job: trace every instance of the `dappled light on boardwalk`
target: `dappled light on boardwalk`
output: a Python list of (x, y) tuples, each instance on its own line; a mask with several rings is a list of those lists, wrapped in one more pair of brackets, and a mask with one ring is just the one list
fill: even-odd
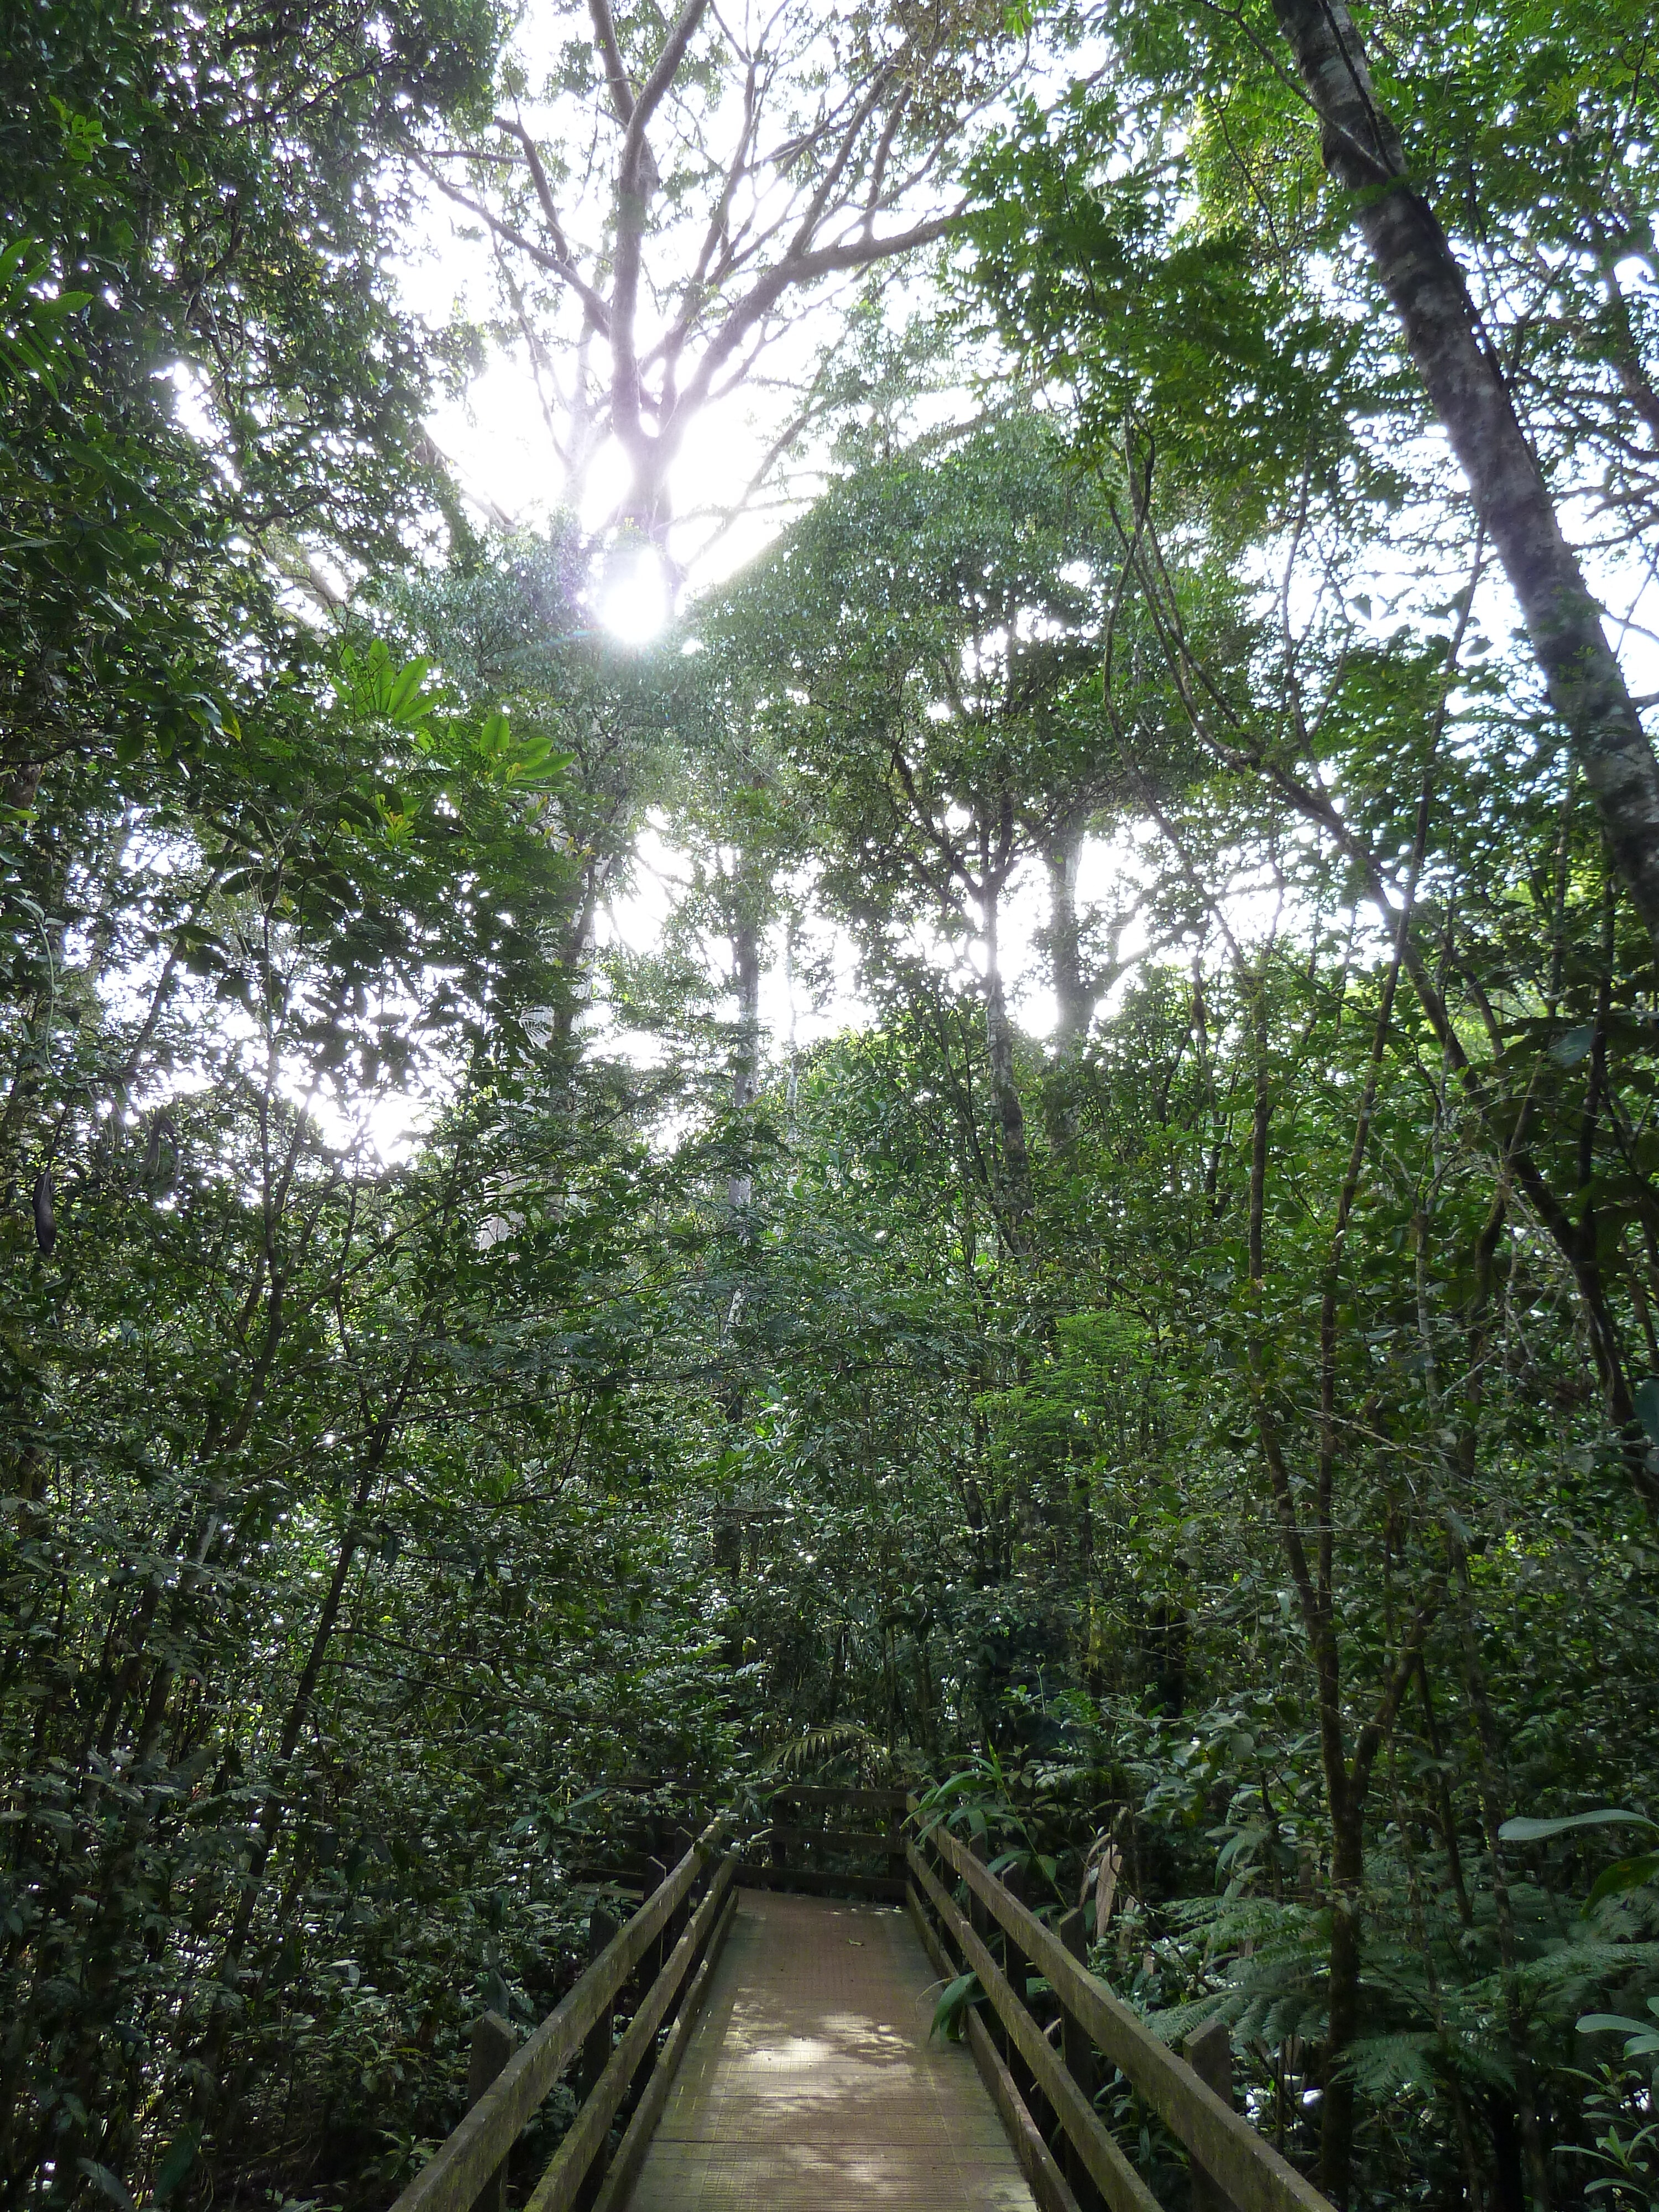
[(878, 2205), (909, 2212), (946, 2204), (972, 2212), (1032, 2212), (1032, 2198), (966, 2050), (930, 2038), (933, 1971), (900, 1911), (744, 1891), (703, 2013), (631, 2198), (631, 2212), (758, 2212), (810, 2203), (818, 2212)]

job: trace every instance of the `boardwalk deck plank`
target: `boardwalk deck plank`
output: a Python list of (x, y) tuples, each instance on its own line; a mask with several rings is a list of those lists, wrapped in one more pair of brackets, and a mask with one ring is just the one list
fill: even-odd
[(929, 2039), (932, 1969), (902, 1911), (770, 1892), (744, 1891), (702, 2013), (629, 2199), (629, 2212), (857, 2212), (878, 2205), (896, 2212), (1035, 2212), (1033, 2199), (966, 2049)]

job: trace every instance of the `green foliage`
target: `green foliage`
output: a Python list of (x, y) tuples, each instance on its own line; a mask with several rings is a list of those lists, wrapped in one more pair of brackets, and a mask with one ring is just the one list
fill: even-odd
[[(919, 349), (866, 322), (840, 477), (659, 654), (626, 655), (592, 629), (577, 526), (484, 534), (433, 473), (420, 422), (453, 348), (398, 314), (386, 271), (418, 139), (481, 126), (501, 24), (472, 1), (258, 15), (55, 0), (0, 27), (0, 2192), (43, 2206), (382, 2205), (461, 2113), (469, 2023), (485, 2005), (527, 2027), (569, 1985), (607, 1861), (726, 1801), (755, 1814), (781, 1784), (905, 1785), (1049, 1917), (1084, 1906), (1094, 1970), (1171, 2042), (1221, 2019), (1252, 2122), (1359, 2208), (1654, 2201), (1659, 1853), (1607, 1861), (1606, 1829), (1655, 1827), (1659, 1090), (1650, 951), (1540, 711), (1363, 282), (1266, 11), (1106, 10), (1107, 75), (1011, 108), (971, 155), (957, 301), (1018, 363), (980, 422), (902, 443)], [(1547, 468), (1596, 489), (1601, 527), (1651, 553), (1652, 99), (1641, 10), (1607, 5), (1379, 18), (1376, 71), (1416, 167), (1469, 255)], [(785, 1053), (764, 1034), (767, 963), (828, 973), (846, 932), (861, 965), (860, 1020)], [(605, 915), (641, 877), (648, 829), (678, 855), (672, 908), (649, 948), (606, 946)], [(1100, 2108), (1153, 2189), (1184, 2202), (1174, 2142), (1118, 2080)], [(1033, 946), (1060, 1023), (1022, 1028), (1013, 916), (1039, 877), (1051, 902)], [(951, 30), (973, 68), (1035, 17), (969, 8)], [(537, 2117), (515, 2191), (571, 2116), (567, 2095)], [(981, 1991), (950, 1977), (933, 2026), (957, 2038)], [(963, 92), (934, 23), (924, 104)], [(1076, 889), (1085, 856), (1113, 876), (1095, 908)]]
[(1327, 487), (1364, 462), (1355, 422), (1378, 404), (1362, 325), (1337, 313), (1278, 257), (1265, 263), (1248, 223), (1208, 210), (1194, 221), (1191, 166), (1159, 146), (1147, 154), (1140, 119), (1117, 95), (1081, 87), (1048, 111), (1028, 103), (1011, 128), (970, 167), (973, 298), (988, 301), (1000, 337), (1029, 361), (1038, 377), (1054, 380), (1074, 393), (1079, 442), (1095, 455), (1134, 465), (1137, 445), (1186, 486), (1215, 495), (1244, 526), (1261, 523), (1276, 491), (1305, 476)]
[(947, 2042), (960, 2043), (965, 2036), (969, 2006), (985, 2002), (976, 1975), (970, 1972), (957, 1976), (943, 1985), (930, 2026), (930, 2034), (941, 2036)]

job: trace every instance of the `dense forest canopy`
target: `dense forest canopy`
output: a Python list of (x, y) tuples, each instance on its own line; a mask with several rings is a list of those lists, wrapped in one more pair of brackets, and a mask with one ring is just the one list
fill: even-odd
[[(380, 2208), (460, 2115), (472, 2018), (539, 2019), (580, 1969), (593, 1858), (643, 1810), (757, 1803), (778, 1779), (935, 1786), (1054, 1909), (1089, 1898), (1094, 1968), (1164, 2037), (1224, 2021), (1251, 2118), (1344, 2208), (1659, 2206), (1659, 765), (1658, 70), (1637, 0), (1002, 5), (532, 6), (518, 21), (483, 0), (19, 0), (0, 17), (0, 2189), (6, 2206)], [(550, 500), (515, 520), (476, 497), (429, 430), (442, 398), (510, 358), (546, 428)], [(493, 304), (468, 320), (415, 314), (396, 272), (455, 214)], [(1100, 2107), (1160, 2202), (1188, 2202), (1176, 2148), (1120, 2081)], [(647, 559), (674, 605), (647, 645), (606, 628), (606, 592)], [(709, 542), (762, 497), (778, 510), (765, 550), (718, 578)], [(676, 504), (690, 457), (727, 488), (718, 514)]]

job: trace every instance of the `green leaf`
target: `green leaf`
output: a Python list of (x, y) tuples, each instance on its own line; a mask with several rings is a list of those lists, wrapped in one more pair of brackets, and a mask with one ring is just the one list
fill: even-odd
[(157, 2201), (163, 2201), (175, 2191), (185, 2178), (195, 2161), (199, 2146), (199, 2136), (192, 2129), (177, 2136), (165, 2153), (156, 2171), (154, 2185), (154, 2196)]
[(930, 2033), (940, 2034), (949, 2042), (960, 2042), (963, 2033), (967, 2008), (970, 2003), (982, 2001), (983, 1995), (975, 1973), (968, 1972), (945, 1984), (936, 2006)]
[(1653, 1852), (1615, 1862), (1602, 1871), (1592, 1888), (1587, 1901), (1587, 1909), (1611, 1896), (1620, 1894), (1641, 1887), (1659, 1876), (1659, 1852)]
[(1595, 1031), (1592, 1025), (1581, 1025), (1568, 1030), (1550, 1047), (1550, 1058), (1564, 1068), (1576, 1067), (1588, 1056), (1594, 1044)]
[(1659, 2027), (1624, 2015), (1596, 2013), (1581, 2016), (1576, 2023), (1577, 2033), (1587, 2034), (1609, 2033), (1624, 2034), (1626, 2038), (1623, 2055), (1627, 2059), (1659, 2055)]
[(78, 2168), (120, 2212), (136, 2212), (134, 2202), (129, 2191), (120, 2179), (107, 2167), (90, 2159), (81, 2157), (76, 2161)]
[(1659, 1832), (1659, 1822), (1626, 1810), (1613, 1808), (1598, 1808), (1575, 1815), (1548, 1819), (1519, 1816), (1505, 1821), (1499, 1829), (1500, 1839), (1510, 1842), (1542, 1841), (1566, 1832), (1596, 1826), (1623, 1824), (1639, 1826)]

